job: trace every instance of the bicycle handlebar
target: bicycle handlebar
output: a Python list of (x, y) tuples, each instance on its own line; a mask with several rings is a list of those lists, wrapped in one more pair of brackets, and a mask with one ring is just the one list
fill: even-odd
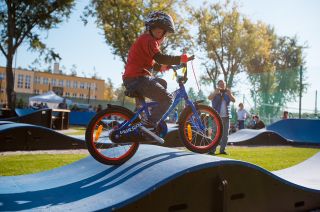
[[(174, 70), (175, 71), (176, 71), (184, 67), (186, 67), (186, 63), (182, 63), (179, 65), (171, 66), (170, 68)], [(193, 56), (188, 57), (188, 62), (195, 59), (195, 55), (191, 55)]]

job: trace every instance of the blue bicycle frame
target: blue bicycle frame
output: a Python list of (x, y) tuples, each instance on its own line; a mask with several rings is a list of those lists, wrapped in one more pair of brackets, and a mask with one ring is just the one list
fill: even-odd
[[(183, 83), (179, 78), (180, 76), (176, 77), (178, 78), (177, 80), (179, 84), (179, 89), (173, 92), (174, 96), (174, 100), (173, 102), (167, 111), (158, 122), (159, 123), (165, 120), (178, 104), (184, 99), (185, 101), (186, 106), (190, 106), (192, 110), (194, 115), (193, 114), (194, 118), (190, 120), (191, 124), (198, 130), (196, 131), (204, 131), (205, 127), (201, 121), (201, 119), (198, 113), (194, 103), (190, 100), (185, 89), (185, 87)], [(123, 124), (120, 128), (126, 127), (139, 117), (139, 115), (143, 112), (146, 114), (147, 118), (149, 118), (152, 116), (149, 110), (150, 106), (151, 108), (156, 106), (160, 103), (154, 102), (147, 102), (146, 103), (144, 99), (141, 99), (142, 107), (140, 108), (136, 111), (134, 116), (128, 121), (123, 123)]]

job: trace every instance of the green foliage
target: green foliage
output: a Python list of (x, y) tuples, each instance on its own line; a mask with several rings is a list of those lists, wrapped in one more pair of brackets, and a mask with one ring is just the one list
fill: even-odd
[[(278, 116), (287, 102), (294, 101), (299, 96), (300, 88), (300, 66), (304, 65), (303, 52), (304, 46), (299, 45), (296, 37), (291, 38), (287, 37), (279, 37), (271, 48), (272, 56), (269, 60), (261, 60), (256, 67), (260, 73), (256, 73), (254, 70), (249, 74), (249, 78), (252, 84), (251, 95), (255, 100), (258, 107), (258, 111), (261, 116), (272, 116), (270, 117)], [(307, 86), (303, 77), (302, 86), (304, 92)], [(306, 70), (302, 69), (302, 75)], [(252, 69), (256, 66), (252, 65)]]
[(9, 107), (13, 107), (14, 104), (13, 99), (13, 74), (12, 70), (13, 58), (19, 46), (23, 43), (28, 43), (31, 50), (39, 51), (41, 56), (44, 56), (45, 62), (49, 62), (52, 60), (57, 60), (61, 58), (54, 50), (47, 47), (44, 42), (41, 41), (40, 36), (40, 31), (46, 31), (56, 26), (69, 16), (74, 5), (74, 0), (32, 0), (24, 1), (8, 0), (6, 1), (0, 1), (0, 50), (7, 60), (6, 81), (7, 79), (7, 95)]
[[(234, 77), (242, 71), (246, 71), (252, 84), (251, 94), (258, 106), (260, 115), (265, 116), (276, 116), (286, 103), (295, 99), (299, 93), (299, 72), (298, 67), (304, 64), (303, 50), (305, 47), (298, 44), (297, 37), (281, 37), (276, 35), (273, 28), (260, 21), (253, 23), (246, 17), (239, 12), (239, 8), (237, 4), (227, 0), (225, 3), (214, 3), (210, 4), (204, 3), (204, 5), (198, 9), (190, 9), (191, 13), (191, 18), (198, 28), (198, 33), (197, 42), (206, 55), (203, 65), (204, 65), (206, 73), (201, 76), (201, 82), (216, 89), (216, 82), (220, 75), (223, 75), (228, 87), (231, 88), (235, 82)], [(304, 90), (307, 85), (303, 82)], [(289, 70), (291, 71), (280, 71), (278, 70)]]
[(143, 33), (145, 29), (144, 24), (144, 19), (148, 13), (154, 10), (161, 10), (171, 15), (174, 20), (177, 32), (173, 35), (169, 35), (167, 42), (162, 47), (165, 52), (169, 46), (173, 49), (189, 46), (190, 36), (187, 29), (185, 21), (182, 18), (176, 11), (185, 5), (185, 0), (112, 0), (108, 1), (102, 0), (91, 0), (91, 3), (86, 8), (82, 18), (85, 24), (87, 23), (89, 17), (95, 17), (97, 26), (103, 30), (106, 42), (111, 48), (114, 54), (120, 57), (123, 63), (125, 64), (127, 60), (127, 55), (131, 46), (139, 35)]
[[(58, 0), (54, 1), (42, 0), (19, 1), (10, 0), (6, 2), (2, 1), (0, 9), (0, 50), (8, 59), (10, 51), (15, 52), (22, 42), (29, 43), (30, 49), (38, 50), (43, 54), (45, 50), (50, 55), (46, 58), (58, 59), (59, 55), (55, 53), (52, 49), (47, 49), (46, 45), (41, 41), (39, 33), (44, 30), (49, 30), (53, 28), (63, 21), (67, 16), (68, 18), (74, 5), (74, 0)], [(12, 33), (9, 29), (12, 28)]]
[(111, 79), (109, 78), (108, 77), (106, 84), (105, 82), (104, 97), (105, 100), (109, 100), (110, 101), (114, 99), (115, 92), (114, 90), (114, 86)]
[(198, 93), (198, 95), (197, 99), (199, 100), (203, 100), (205, 101), (201, 104), (205, 104), (208, 105), (209, 103), (207, 96), (204, 94), (202, 90), (201, 89)]
[(265, 27), (264, 25), (253, 24), (243, 15), (239, 11), (239, 6), (235, 3), (231, 4), (229, 0), (225, 3), (213, 3), (208, 5), (206, 3), (199, 9), (190, 9), (191, 16), (191, 20), (198, 28), (198, 32), (197, 43), (199, 44), (199, 48), (206, 54), (206, 58), (203, 64), (206, 69), (206, 73), (201, 78), (202, 82), (206, 84), (212, 84), (214, 89), (216, 86), (216, 82), (219, 76), (222, 74), (229, 88), (233, 86), (235, 75), (244, 70), (244, 66), (251, 56), (257, 53), (255, 50), (259, 45), (261, 49), (268, 41), (260, 38), (259, 42), (254, 39)]
[(188, 95), (189, 99), (193, 101), (197, 100), (197, 96), (193, 88), (191, 86), (188, 91)]
[(189, 98), (192, 101), (203, 100), (205, 101), (201, 104), (205, 104), (208, 105), (209, 103), (207, 96), (205, 96), (205, 95), (202, 90), (201, 90), (196, 93), (196, 91), (191, 87), (190, 87), (187, 93)]
[(125, 88), (122, 84), (119, 88), (115, 89), (114, 93), (116, 97), (116, 101), (120, 102), (120, 105), (123, 106), (128, 107), (132, 109), (134, 109), (135, 105), (135, 98), (126, 97), (124, 94), (124, 92), (126, 88)]

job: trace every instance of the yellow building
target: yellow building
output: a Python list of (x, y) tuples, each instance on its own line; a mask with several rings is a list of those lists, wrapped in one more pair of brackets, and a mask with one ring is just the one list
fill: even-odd
[[(66, 97), (73, 98), (93, 100), (104, 100), (105, 80), (87, 78), (67, 75), (63, 74), (59, 71), (54, 71), (54, 73), (48, 72), (33, 71), (29, 70), (21, 69), (15, 69), (14, 72), (14, 91), (17, 93), (33, 95), (36, 95), (48, 92), (50, 90), (54, 91), (58, 95)], [(5, 67), (0, 67), (0, 103), (7, 103), (6, 96), (6, 80)]]

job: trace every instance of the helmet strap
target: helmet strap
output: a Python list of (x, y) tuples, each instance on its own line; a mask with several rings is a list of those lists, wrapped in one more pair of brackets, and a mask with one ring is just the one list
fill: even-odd
[(153, 35), (152, 30), (153, 29), (149, 29), (149, 32), (153, 38), (157, 40), (157, 41), (162, 40), (163, 40), (163, 39), (167, 32), (165, 29), (164, 32), (161, 38), (157, 38)]

